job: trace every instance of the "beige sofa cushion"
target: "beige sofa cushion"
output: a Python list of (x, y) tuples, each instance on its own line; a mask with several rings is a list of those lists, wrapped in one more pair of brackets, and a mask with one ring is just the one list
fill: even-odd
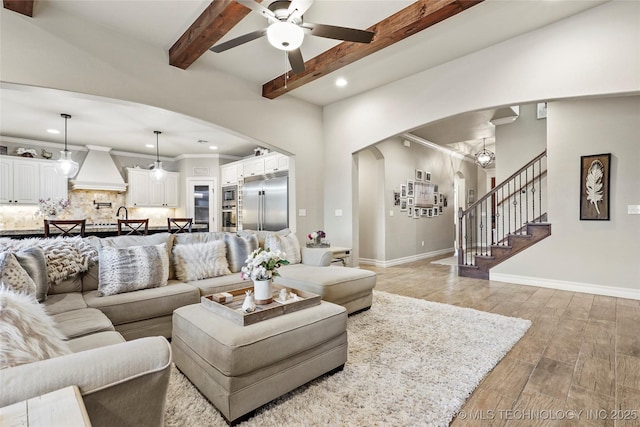
[(73, 292), (71, 293), (67, 293), (50, 295), (42, 304), (48, 314), (53, 315), (69, 311), (87, 308), (87, 306), (80, 292)]
[(339, 304), (355, 298), (360, 295), (370, 294), (376, 283), (376, 273), (367, 270), (338, 266), (320, 267), (299, 264), (280, 267), (280, 276), (275, 278), (274, 283), (284, 286), (304, 290), (322, 296), (323, 300), (329, 301)]
[(22, 292), (35, 297), (36, 295), (36, 285), (27, 272), (19, 263), (14, 253), (10, 252), (0, 252), (0, 282), (14, 292)]
[(233, 273), (229, 275), (195, 281), (188, 282), (188, 284), (200, 290), (200, 295), (210, 295), (215, 293), (227, 291), (245, 287), (253, 286), (251, 281), (242, 280), (240, 273)]
[(120, 333), (113, 331), (104, 331), (68, 340), (67, 343), (72, 352), (76, 353), (78, 352), (111, 345), (126, 342)]
[(85, 308), (81, 309), (68, 311), (57, 314), (51, 316), (58, 325), (58, 330), (68, 339), (75, 338), (103, 331), (113, 331), (114, 327), (106, 316), (99, 310), (92, 308)]
[(284, 258), (291, 264), (297, 264), (301, 262), (301, 255), (299, 242), (295, 233), (291, 233), (285, 236), (275, 233), (268, 233), (265, 240), (264, 249), (268, 249), (272, 251), (280, 251), (284, 253)]
[(154, 288), (103, 297), (98, 296), (96, 290), (83, 293), (84, 300), (88, 306), (101, 310), (111, 321), (115, 325), (170, 315), (178, 307), (199, 302), (200, 298), (198, 290), (192, 286), (176, 281), (169, 281), (168, 285), (164, 287)]

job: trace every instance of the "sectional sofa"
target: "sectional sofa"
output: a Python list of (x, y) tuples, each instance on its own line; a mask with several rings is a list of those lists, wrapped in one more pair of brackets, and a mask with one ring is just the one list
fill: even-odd
[[(248, 254), (258, 246), (283, 250), (291, 264), (282, 267), (275, 283), (320, 294), (325, 300), (345, 306), (350, 314), (370, 307), (376, 280), (375, 273), (354, 268), (331, 266), (331, 253), (301, 248), (294, 233), (285, 230), (275, 233), (266, 232), (158, 234), (146, 236), (132, 236), (12, 240), (0, 238), (0, 253), (18, 252), (41, 246), (47, 270), (48, 288), (39, 305), (53, 321), (68, 347), (68, 354), (0, 370), (3, 386), (0, 392), (0, 407), (74, 384), (79, 386), (93, 425), (162, 425), (162, 415), (171, 367), (171, 349), (166, 339), (171, 337), (173, 311), (182, 306), (199, 303), (201, 296), (252, 285), (241, 277), (240, 270)], [(81, 251), (59, 251), (75, 244)]]

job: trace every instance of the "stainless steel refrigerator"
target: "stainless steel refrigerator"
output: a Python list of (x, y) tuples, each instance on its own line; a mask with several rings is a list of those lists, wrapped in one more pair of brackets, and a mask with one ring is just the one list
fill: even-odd
[(242, 202), (242, 229), (258, 230), (277, 231), (288, 227), (288, 176), (277, 176), (277, 177), (255, 180), (245, 180), (242, 191), (243, 195)]

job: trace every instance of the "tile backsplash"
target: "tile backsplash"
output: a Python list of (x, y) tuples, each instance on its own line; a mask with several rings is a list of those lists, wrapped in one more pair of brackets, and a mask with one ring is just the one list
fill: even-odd
[[(118, 207), (125, 205), (125, 193), (106, 191), (76, 190), (69, 192), (70, 206), (58, 216), (57, 219), (87, 219), (87, 224), (104, 223), (115, 223), (117, 219), (116, 214)], [(43, 218), (34, 216), (39, 206), (35, 205), (8, 206), (0, 204), (0, 230), (38, 229), (43, 227)], [(130, 219), (139, 218), (149, 218), (149, 226), (165, 226), (167, 222), (167, 217), (175, 216), (175, 208), (128, 208), (128, 215)], [(100, 203), (111, 203), (111, 207), (101, 207), (97, 210), (95, 202)], [(124, 218), (124, 210), (121, 210), (121, 217)]]

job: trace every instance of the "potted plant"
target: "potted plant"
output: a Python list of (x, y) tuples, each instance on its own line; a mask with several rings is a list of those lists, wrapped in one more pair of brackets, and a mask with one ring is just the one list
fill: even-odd
[(254, 292), (256, 304), (267, 304), (272, 302), (272, 278), (279, 275), (277, 270), (280, 266), (289, 264), (289, 262), (284, 258), (285, 254), (278, 250), (274, 251), (267, 249), (258, 248), (251, 253), (246, 260), (244, 265), (241, 270), (241, 277), (244, 279), (251, 279), (254, 284)]

